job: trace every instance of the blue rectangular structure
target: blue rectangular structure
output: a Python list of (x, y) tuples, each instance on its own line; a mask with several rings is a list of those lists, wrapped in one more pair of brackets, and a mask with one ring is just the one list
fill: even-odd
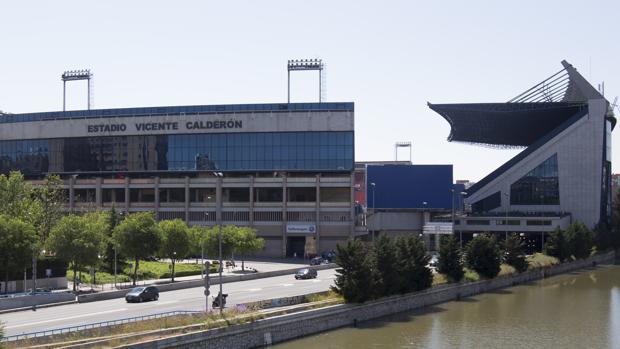
[[(367, 169), (367, 207), (381, 209), (451, 209), (453, 182), (453, 165), (369, 165)], [(373, 189), (370, 183), (375, 183), (374, 192), (375, 197), (373, 199)]]

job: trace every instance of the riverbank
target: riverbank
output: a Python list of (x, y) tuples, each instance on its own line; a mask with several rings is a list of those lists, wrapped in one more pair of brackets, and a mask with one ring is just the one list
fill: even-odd
[(519, 274), (503, 276), (493, 279), (466, 283), (442, 285), (421, 292), (389, 297), (362, 304), (344, 304), (266, 319), (237, 326), (203, 331), (122, 346), (122, 348), (198, 348), (203, 347), (216, 348), (254, 348), (277, 343), (347, 326), (355, 326), (361, 322), (462, 298), (533, 281), (599, 264), (614, 263), (616, 256), (614, 251), (573, 262), (532, 270)]

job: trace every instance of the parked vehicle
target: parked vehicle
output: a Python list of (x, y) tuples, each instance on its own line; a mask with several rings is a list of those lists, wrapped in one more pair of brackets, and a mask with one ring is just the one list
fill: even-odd
[(126, 294), (125, 298), (127, 302), (141, 302), (151, 300), (157, 301), (159, 298), (159, 291), (157, 287), (153, 286), (148, 286), (144, 287), (137, 287), (133, 288), (130, 292)]
[(300, 279), (305, 279), (316, 278), (318, 275), (317, 271), (313, 269), (306, 268), (299, 270), (295, 275), (295, 279), (299, 280)]
[(215, 297), (213, 297), (212, 308), (219, 308), (220, 306), (220, 300), (222, 300), (222, 306), (225, 307), (226, 305), (226, 299), (228, 295), (229, 294), (223, 294), (218, 292), (218, 295)]
[(321, 257), (315, 257), (310, 260), (310, 265), (319, 265), (323, 263), (324, 263), (324, 259)]

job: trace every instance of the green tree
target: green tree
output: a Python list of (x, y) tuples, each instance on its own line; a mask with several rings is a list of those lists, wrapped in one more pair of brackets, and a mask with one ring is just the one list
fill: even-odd
[(598, 251), (605, 251), (613, 248), (613, 234), (608, 225), (604, 223), (600, 223), (602, 224), (598, 224), (594, 227), (595, 239), (595, 244)]
[(135, 285), (137, 277), (137, 272), (139, 268), (139, 260), (151, 256), (159, 250), (162, 238), (160, 230), (151, 212), (137, 212), (129, 215), (114, 229), (113, 238), (121, 253), (132, 258), (135, 262), (133, 276), (132, 275), (133, 285)]
[(337, 274), (335, 281), (335, 285), (330, 288), (343, 296), (346, 303), (361, 303), (367, 300), (371, 299), (372, 291), (374, 287), (372, 280), (371, 269), (370, 263), (367, 257), (368, 251), (366, 247), (360, 240), (349, 239), (345, 246), (337, 245), (337, 250), (336, 263), (341, 267), (336, 270)]
[(401, 291), (401, 284), (402, 280), (398, 269), (398, 257), (404, 258), (401, 256), (397, 256), (395, 242), (385, 234), (380, 234), (375, 241), (372, 252), (370, 254), (372, 266), (372, 270), (374, 282), (373, 295), (376, 298), (395, 294)]
[(164, 220), (159, 223), (159, 227), (162, 233), (162, 240), (160, 248), (160, 254), (170, 259), (172, 267), (171, 274), (171, 281), (174, 282), (175, 270), (175, 265), (177, 261), (181, 260), (187, 256), (190, 250), (190, 237), (188, 232), (188, 228), (184, 221), (177, 219), (172, 220)]
[(475, 271), (482, 276), (489, 279), (496, 277), (499, 273), (500, 269), (500, 251), (495, 237), (485, 234), (481, 234), (469, 241), (465, 248), (465, 261), (467, 266)]
[(0, 214), (4, 214), (10, 217), (19, 218), (26, 222), (35, 223), (39, 208), (33, 197), (33, 190), (31, 184), (25, 181), (23, 176), (20, 172), (14, 171), (8, 175), (0, 174)]
[(457, 239), (452, 235), (445, 235), (441, 237), (437, 271), (445, 275), (449, 282), (460, 282), (464, 276), (462, 256)]
[(502, 244), (503, 250), (503, 262), (514, 267), (518, 272), (522, 272), (528, 269), (528, 263), (525, 256), (525, 249), (524, 244), (517, 234), (510, 234), (507, 238)]
[(424, 290), (432, 286), (433, 278), (432, 272), (428, 265), (430, 261), (430, 257), (426, 250), (424, 242), (421, 237), (414, 235), (410, 235), (405, 237), (401, 237), (396, 240), (397, 260), (396, 266), (400, 281), (399, 291), (402, 293)]
[(0, 215), (0, 268), (4, 270), (5, 287), (4, 292), (7, 293), (8, 289), (9, 274), (18, 270), (22, 270), (29, 265), (33, 250), (37, 240), (34, 227), (29, 223), (24, 222), (18, 218), (10, 218), (4, 215)]
[(111, 209), (105, 213), (108, 228), (105, 232), (106, 238), (105, 249), (102, 256), (102, 260), (103, 270), (113, 274), (115, 259), (117, 264), (117, 269), (122, 269), (125, 264), (124, 262), (126, 257), (117, 250), (113, 236), (114, 230), (124, 217), (122, 212), (117, 211), (113, 202)]
[(612, 205), (611, 225), (610, 230), (610, 241), (611, 247), (617, 250), (620, 249), (620, 190), (618, 190), (615, 195)]
[(545, 247), (545, 253), (550, 256), (555, 257), (561, 262), (563, 262), (570, 258), (571, 254), (571, 246), (566, 234), (560, 227), (556, 227), (556, 228), (549, 236), (546, 242)]
[(252, 228), (248, 227), (237, 227), (235, 235), (235, 245), (234, 249), (236, 254), (241, 256), (242, 260), (242, 271), (245, 271), (244, 266), (244, 261), (247, 256), (259, 251), (263, 249), (265, 245), (265, 240), (256, 236), (256, 230)]
[(50, 234), (53, 227), (56, 225), (63, 215), (63, 211), (66, 198), (64, 190), (62, 189), (63, 181), (56, 175), (51, 175), (46, 177), (42, 185), (35, 187), (33, 193), (37, 208), (35, 211), (34, 223), (41, 236), (41, 240), (45, 241)]
[(594, 236), (592, 232), (581, 222), (575, 222), (567, 228), (566, 232), (569, 242), (571, 253), (575, 258), (579, 259), (583, 259), (588, 257), (591, 255), (594, 244)]
[(78, 271), (81, 267), (90, 265), (94, 266), (98, 261), (98, 256), (104, 245), (104, 232), (106, 228), (105, 221), (99, 211), (82, 216), (72, 215), (64, 216), (52, 230), (50, 235), (47, 241), (48, 249), (59, 258), (70, 263), (73, 269), (74, 276), (73, 281), (73, 291), (76, 291), (76, 279)]

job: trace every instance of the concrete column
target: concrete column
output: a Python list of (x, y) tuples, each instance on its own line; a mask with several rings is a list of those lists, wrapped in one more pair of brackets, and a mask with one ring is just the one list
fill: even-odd
[(286, 235), (287, 217), (287, 175), (283, 173), (282, 180), (283, 199), (282, 204), (282, 258), (286, 257), (287, 233)]
[(95, 196), (96, 202), (96, 206), (97, 208), (101, 208), (102, 206), (102, 179), (101, 177), (97, 177), (96, 180), (96, 198)]
[[(349, 238), (353, 238), (355, 231), (355, 178), (354, 173), (353, 171), (350, 175), (350, 213)], [(373, 210), (374, 212), (374, 208), (373, 206)]]
[(223, 195), (222, 190), (222, 177), (217, 177), (216, 188), (216, 224), (221, 226), (222, 218)]
[(125, 211), (128, 212), (129, 212), (130, 202), (130, 179), (129, 177), (125, 177)]
[(316, 252), (319, 256), (321, 252), (320, 243), (320, 204), (321, 200), (320, 191), (320, 174), (315, 175), (316, 183), (315, 181), (316, 194), (315, 217), (316, 230), (315, 233), (315, 244)]
[(254, 176), (250, 176), (249, 181), (250, 179), (249, 188), (250, 192), (249, 193), (249, 225), (252, 226), (254, 225), (254, 220), (253, 216), (254, 210)]
[(154, 210), (155, 218), (158, 222), (159, 220), (160, 196), (159, 190), (160, 178), (158, 177), (154, 177)]
[(74, 212), (75, 202), (75, 196), (74, 192), (75, 178), (76, 177), (73, 176), (69, 177), (69, 210), (72, 214)]
[(190, 178), (186, 176), (185, 179), (185, 193), (184, 197), (185, 201), (185, 220), (188, 225), (189, 223), (189, 215), (190, 195)]

